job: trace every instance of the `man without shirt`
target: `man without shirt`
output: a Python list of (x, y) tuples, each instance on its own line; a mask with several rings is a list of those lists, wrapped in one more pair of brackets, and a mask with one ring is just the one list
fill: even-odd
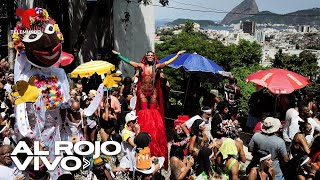
[(0, 179), (3, 180), (23, 180), (25, 179), (24, 175), (22, 175), (21, 171), (19, 171), (13, 162), (11, 158), (11, 154), (13, 150), (13, 148), (9, 145), (4, 145), (0, 146)]

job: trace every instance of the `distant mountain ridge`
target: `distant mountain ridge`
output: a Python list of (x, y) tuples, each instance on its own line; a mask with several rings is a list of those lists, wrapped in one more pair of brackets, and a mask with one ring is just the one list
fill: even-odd
[(230, 11), (224, 18), (221, 22), (221, 24), (230, 24), (230, 23), (235, 21), (238, 20), (248, 17), (253, 16), (250, 14), (257, 14), (259, 11), (258, 7), (255, 0), (244, 0), (237, 6)]
[(188, 21), (190, 21), (200, 24), (201, 27), (214, 26), (218, 26), (220, 25), (214, 22), (215, 21), (207, 20), (200, 20), (184, 19), (181, 18), (177, 19), (171, 22), (167, 23), (167, 25), (172, 26), (173, 26), (186, 23)]
[(255, 15), (250, 17), (246, 17), (239, 19), (231, 21), (230, 23), (237, 23), (241, 20), (242, 21), (251, 20), (249, 21), (254, 21), (261, 24), (269, 23), (272, 24), (276, 24), (297, 25), (320, 25), (320, 8), (315, 8), (311, 9), (301, 10), (285, 14), (284, 15), (280, 14), (273, 13), (269, 11), (264, 11), (260, 12)]
[(166, 24), (174, 20), (165, 19), (161, 19), (159, 20), (155, 20), (155, 24), (156, 28), (158, 28), (166, 26)]
[[(235, 19), (231, 21), (227, 24), (236, 23), (240, 21), (244, 21), (248, 20), (253, 21), (260, 24), (268, 24), (266, 23), (275, 24), (297, 25), (320, 25), (320, 8), (311, 8), (313, 9), (300, 10), (293, 12), (285, 14), (279, 14), (268, 11), (265, 11), (257, 12), (256, 15), (252, 15), (248, 17), (242, 17), (239, 19)], [(169, 20), (157, 20), (157, 23), (163, 25), (167, 25), (172, 26), (182, 24), (189, 20), (194, 22), (200, 24), (201, 27), (212, 26), (219, 26), (220, 24), (210, 20), (200, 20), (184, 19), (181, 18), (174, 20), (170, 23)], [(226, 24), (222, 21), (221, 24)]]

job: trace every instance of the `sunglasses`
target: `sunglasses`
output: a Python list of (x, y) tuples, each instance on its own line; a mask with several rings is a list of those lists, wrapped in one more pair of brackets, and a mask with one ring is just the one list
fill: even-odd
[(129, 121), (132, 122), (134, 124), (138, 121), (136, 120), (131, 120), (133, 121)]

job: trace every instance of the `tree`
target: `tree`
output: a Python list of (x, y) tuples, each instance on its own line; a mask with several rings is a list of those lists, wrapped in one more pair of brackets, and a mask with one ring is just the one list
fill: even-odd
[(240, 65), (240, 66), (243, 65), (245, 66), (254, 64), (255, 65), (259, 64), (261, 60), (262, 54), (261, 46), (255, 42), (255, 41), (251, 43), (251, 42), (241, 39), (238, 46), (236, 48), (236, 54), (238, 55), (239, 61), (234, 64), (235, 66)]
[(185, 27), (183, 28), (183, 32), (184, 32), (188, 34), (193, 34), (194, 32), (193, 27), (194, 29), (194, 22), (189, 20), (185, 23)]
[(262, 66), (258, 64), (254, 64), (256, 65), (253, 65), (238, 67), (237, 66), (233, 67), (231, 71), (233, 76), (235, 77), (237, 81), (237, 85), (238, 85), (243, 95), (240, 99), (239, 109), (240, 109), (245, 113), (247, 113), (249, 109), (248, 104), (249, 99), (252, 93), (256, 91), (256, 89), (253, 83), (249, 83), (245, 82), (246, 77), (250, 74), (251, 74), (260, 70), (266, 69), (266, 67), (262, 67)]
[[(245, 80), (246, 76), (263, 68), (259, 65), (261, 58), (261, 49), (260, 45), (243, 40), (240, 41), (239, 45), (234, 45), (226, 46), (219, 41), (210, 39), (205, 35), (199, 32), (193, 32), (193, 26), (189, 25), (185, 26), (182, 33), (173, 36), (169, 39), (167, 39), (161, 44), (156, 44), (156, 52), (159, 59), (182, 50), (185, 50), (190, 53), (195, 52), (205, 57), (214, 61), (226, 71), (231, 71), (238, 81), (238, 83), (244, 94), (240, 107), (245, 113), (248, 109), (247, 102), (251, 94), (255, 90), (253, 84), (246, 84)], [(188, 83), (189, 73), (187, 72), (165, 67), (164, 71), (171, 85), (171, 89), (184, 92), (186, 91), (186, 87)], [(201, 87), (206, 87), (203, 89), (221, 89), (224, 83), (219, 83), (213, 84), (209, 79), (206, 81), (201, 81)], [(184, 94), (171, 94), (171, 102), (183, 102)]]
[(276, 53), (275, 58), (272, 63), (272, 67), (286, 69), (300, 74), (305, 76), (314, 77), (317, 73), (318, 68), (317, 63), (317, 59), (315, 55), (310, 51), (306, 50), (301, 52), (299, 56), (295, 55), (289, 56), (291, 55), (285, 54), (283, 53), (282, 49), (278, 49), (280, 50)]
[(279, 68), (283, 67), (284, 65), (284, 61), (283, 63), (284, 59), (284, 55), (282, 51), (282, 49), (279, 49), (275, 56), (275, 58), (272, 62), (272, 67)]
[[(149, 5), (152, 4), (152, 0), (138, 0), (138, 3), (142, 3), (141, 2), (145, 5)], [(159, 2), (162, 6), (166, 6), (169, 5), (169, 0), (159, 0)]]
[(295, 55), (290, 55), (283, 53), (282, 49), (278, 49), (280, 50), (276, 53), (275, 58), (272, 63), (272, 67), (286, 69), (295, 72), (304, 76), (309, 77), (312, 83), (304, 88), (294, 93), (296, 98), (296, 99), (300, 99), (303, 91), (307, 90), (310, 91), (318, 91), (319, 87), (318, 83), (319, 81), (318, 69), (317, 60), (316, 56), (310, 51), (306, 50), (301, 52), (299, 56)]
[(298, 72), (306, 76), (315, 77), (315, 76), (317, 73), (318, 68), (317, 57), (311, 51), (307, 50), (305, 50), (299, 54), (299, 58), (301, 59), (302, 64), (298, 65), (297, 63), (298, 68), (299, 66), (300, 68)]
[(161, 31), (156, 34), (163, 35), (170, 35), (170, 36), (174, 35), (173, 30), (162, 29)]

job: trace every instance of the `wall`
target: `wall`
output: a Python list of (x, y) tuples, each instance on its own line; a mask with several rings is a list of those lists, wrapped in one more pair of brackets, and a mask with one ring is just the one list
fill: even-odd
[[(78, 33), (80, 29), (80, 24), (82, 20), (81, 15), (82, 17), (86, 9), (85, 2), (86, 1), (81, 0), (79, 1), (69, 1), (69, 10), (68, 12), (70, 20), (70, 24), (69, 24), (71, 32), (72, 33), (68, 34), (71, 38), (69, 39), (71, 40), (70, 45), (71, 43), (70, 48), (74, 48), (72, 46), (76, 41), (76, 40), (78, 37)], [(83, 58), (81, 54), (77, 53), (79, 54), (75, 54), (75, 60), (80, 62), (81, 63), (83, 62)]]
[[(150, 50), (154, 51), (154, 40), (155, 28), (154, 7), (150, 5), (145, 6), (134, 2), (128, 3), (124, 0), (115, 0), (113, 6), (114, 33), (114, 49), (120, 52), (124, 56), (134, 61), (139, 62), (145, 53)], [(134, 68), (127, 64), (124, 64), (124, 62), (120, 62), (119, 66), (123, 74), (127, 76), (132, 76), (134, 72)], [(125, 16), (126, 11), (130, 13), (129, 21), (126, 23), (122, 22), (122, 20)]]
[[(77, 43), (77, 40), (82, 41), (80, 50), (76, 54), (76, 59), (79, 64), (87, 61), (101, 59), (106, 60), (105, 56), (106, 52), (111, 52), (113, 45), (113, 34), (112, 11), (112, 1), (106, 0), (100, 0), (96, 2), (94, 1), (89, 3), (88, 5), (87, 0), (81, 0), (77, 1), (69, 1), (70, 3), (69, 15), (71, 24), (71, 34), (70, 32), (72, 46)], [(83, 35), (84, 40), (78, 39), (79, 35)], [(81, 31), (81, 28), (85, 29), (85, 31)]]
[[(117, 65), (117, 59), (109, 55), (112, 49), (119, 51), (124, 56), (134, 61), (139, 62), (145, 53), (150, 50), (154, 51), (155, 18), (154, 17), (154, 7), (150, 5), (144, 6), (133, 1), (129, 3), (125, 0), (99, 0), (96, 2), (96, 6), (90, 6), (92, 10), (88, 11), (88, 5), (87, 0), (66, 0), (69, 5), (67, 12), (68, 21), (63, 17), (56, 17), (51, 13), (56, 20), (61, 19), (60, 25), (65, 37), (65, 39), (64, 50), (70, 53), (74, 52), (74, 46), (79, 39), (80, 28), (85, 24), (83, 20), (88, 20), (86, 30), (83, 34), (83, 41), (80, 49), (75, 55), (75, 61), (72, 66), (76, 67), (78, 65), (91, 59), (100, 59), (107, 60)], [(52, 12), (57, 11), (55, 3), (47, 4), (40, 0), (21, 0), (19, 7), (27, 8), (31, 7), (35, 4), (52, 10)], [(134, 68), (120, 61), (119, 66), (124, 75), (132, 76), (134, 72)], [(130, 14), (129, 21), (125, 23), (121, 20), (125, 17), (126, 10)], [(102, 57), (99, 56), (101, 53)], [(60, 0), (62, 2), (66, 1)]]

